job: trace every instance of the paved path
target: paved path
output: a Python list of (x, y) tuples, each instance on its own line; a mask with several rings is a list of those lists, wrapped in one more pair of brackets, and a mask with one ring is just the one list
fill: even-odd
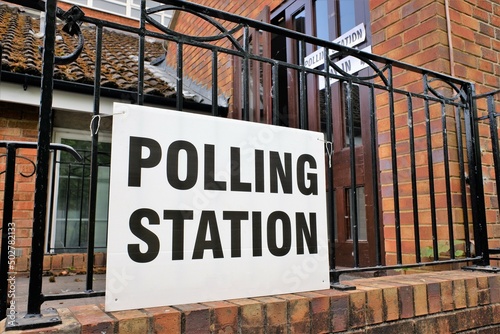
[[(44, 295), (51, 295), (64, 294), (78, 292), (82, 292), (86, 290), (86, 275), (68, 275), (66, 276), (55, 276), (55, 282), (50, 282), (50, 277), (44, 275), (43, 280), (42, 291)], [(24, 275), (19, 275), (15, 277), (15, 299), (16, 311), (19, 313), (25, 313), (27, 309), (27, 302), (29, 279)], [(60, 300), (48, 301), (42, 304), (42, 309), (53, 307), (56, 308), (67, 307), (75, 305), (98, 304), (104, 304), (104, 297), (93, 297), (91, 298), (84, 298)], [(104, 291), (105, 287), (105, 274), (95, 274), (93, 282), (93, 291)]]

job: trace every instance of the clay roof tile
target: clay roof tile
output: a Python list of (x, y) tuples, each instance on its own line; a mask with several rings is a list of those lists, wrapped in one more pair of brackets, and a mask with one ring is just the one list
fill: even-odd
[[(2, 53), (1, 66), (2, 70), (40, 76), (42, 63), (40, 49), (42, 45), (43, 39), (38, 37), (39, 22), (17, 8), (0, 3), (0, 42), (2, 46)], [(101, 56), (101, 86), (134, 91), (137, 90), (138, 74), (138, 59), (139, 41), (137, 36), (104, 29)], [(96, 34), (94, 27), (83, 24), (81, 30), (86, 40), (81, 54), (76, 61), (70, 64), (56, 66), (54, 73), (54, 79), (93, 84), (94, 80), (96, 50), (95, 46)], [(167, 97), (175, 96), (175, 89), (163, 79), (149, 70), (146, 65), (144, 76), (144, 90), (146, 94)], [(55, 50), (56, 56), (66, 56), (73, 52), (78, 42), (76, 38), (60, 31), (61, 25), (59, 23)], [(161, 42), (152, 42), (146, 41), (144, 58), (147, 63), (159, 57), (165, 52)]]

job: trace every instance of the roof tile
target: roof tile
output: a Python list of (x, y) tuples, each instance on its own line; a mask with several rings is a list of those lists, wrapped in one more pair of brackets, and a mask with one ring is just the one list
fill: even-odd
[[(13, 7), (0, 3), (0, 42), (2, 46), (2, 53), (1, 66), (2, 70), (40, 76), (42, 64), (40, 49), (44, 38), (37, 38), (40, 27), (39, 20), (32, 17), (25, 13), (18, 7)], [(139, 40), (137, 36), (118, 32), (103, 28), (103, 46), (101, 60), (101, 86), (105, 87), (123, 89), (132, 91), (137, 90), (138, 78), (138, 65), (137, 60)], [(57, 65), (54, 71), (54, 78), (62, 80), (90, 84), (94, 83), (94, 77), (96, 50), (95, 46), (96, 36), (95, 28), (84, 24), (81, 28), (85, 41), (83, 51), (76, 61), (67, 65)], [(151, 66), (146, 66), (144, 78), (144, 93), (157, 96), (170, 97), (175, 97), (175, 89), (159, 75), (157, 70), (150, 71)], [(77, 38), (61, 32), (59, 28), (55, 51), (57, 56), (66, 56), (72, 53), (78, 42)], [(148, 64), (165, 53), (161, 42), (145, 41), (145, 61)], [(62, 24), (57, 26), (61, 28)]]

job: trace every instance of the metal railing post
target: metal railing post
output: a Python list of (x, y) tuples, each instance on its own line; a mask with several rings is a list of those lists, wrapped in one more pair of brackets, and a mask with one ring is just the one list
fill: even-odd
[(13, 208), (15, 173), (16, 149), (15, 144), (7, 144), (7, 156), (5, 176), (4, 201), (3, 213), (2, 234), (0, 261), (0, 319), (6, 318), (8, 290), (8, 280), (10, 273), (16, 269), (11, 267), (10, 268), (8, 259), (9, 257), (9, 233), (14, 226), (12, 221), (13, 213)]
[(474, 261), (474, 264), (480, 266), (489, 266), (490, 262), (489, 260), (488, 239), (486, 220), (483, 180), (479, 138), (477, 116), (477, 108), (473, 97), (475, 89), (473, 84), (469, 84), (465, 90), (467, 101), (467, 106), (465, 110), (465, 122), (468, 158), (470, 177), (471, 207), (472, 211), (474, 239), (475, 243), (475, 250), (476, 256), (482, 257), (478, 260)]
[(43, 54), (41, 93), (41, 97), (39, 117), (39, 127), (37, 151), (37, 165), (35, 187), (34, 209), (32, 243), (32, 255), (31, 259), (29, 293), (27, 313), (27, 316), (40, 316), (42, 284), (43, 259), (44, 255), (44, 241), (46, 217), (47, 192), (50, 150), (51, 121), (53, 94), (53, 76), (55, 56), (56, 4), (57, 0), (46, 0), (46, 13), (45, 34)]

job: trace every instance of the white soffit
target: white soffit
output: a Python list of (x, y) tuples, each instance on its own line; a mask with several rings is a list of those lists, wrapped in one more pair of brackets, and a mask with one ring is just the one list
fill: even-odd
[[(26, 90), (24, 88), (22, 84), (17, 83), (1, 82), (0, 87), (0, 101), (39, 106), (41, 98), (40, 88), (32, 86), (28, 86)], [(53, 108), (60, 110), (67, 110), (92, 113), (93, 109), (93, 97), (89, 95), (72, 92), (54, 90), (53, 95)], [(115, 99), (101, 97), (100, 102), (100, 114), (112, 114), (113, 102), (118, 101)]]

